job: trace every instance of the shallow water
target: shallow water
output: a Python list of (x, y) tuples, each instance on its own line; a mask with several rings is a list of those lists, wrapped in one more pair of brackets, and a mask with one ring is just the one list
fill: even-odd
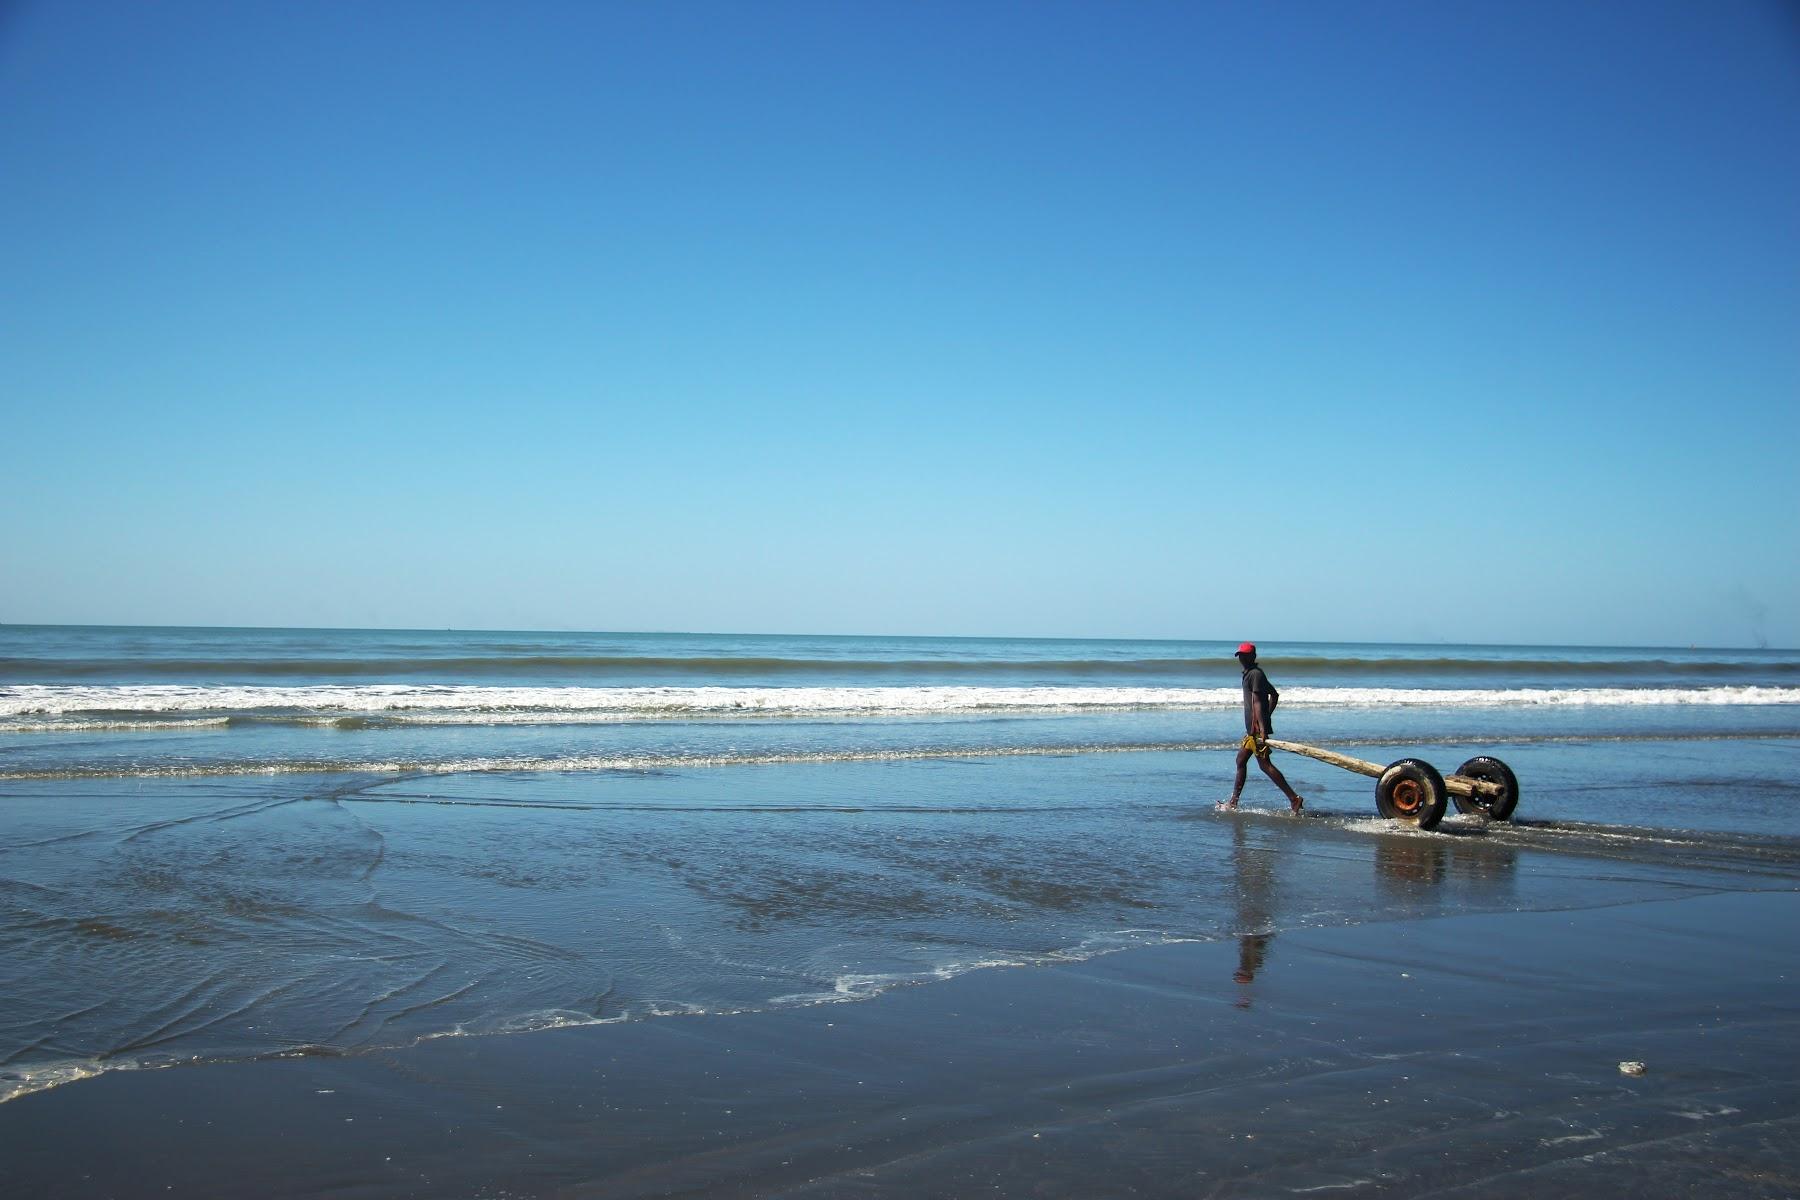
[[(13, 838), (0, 860), (0, 966), (8, 1001), (0, 1068), (12, 1093), (111, 1067), (399, 1046), (423, 1037), (839, 1001), (998, 964), (1052, 963), (1158, 941), (1268, 937), (1295, 929), (1463, 912), (1575, 908), (1705, 890), (1793, 887), (1800, 876), (1800, 839), (1724, 830), (1681, 831), (1645, 818), (1677, 810), (1692, 781), (1656, 772), (1688, 761), (1683, 745), (1632, 745), (1633, 788), (1617, 792), (1558, 791), (1561, 778), (1587, 778), (1574, 763), (1521, 765), (1537, 785), (1520, 823), (1501, 827), (1452, 816), (1436, 834), (1402, 830), (1374, 815), (1365, 780), (1308, 763), (1291, 767), (1313, 814), (1297, 821), (1265, 806), (1230, 817), (1209, 809), (1231, 769), (1223, 751), (730, 767), (668, 771), (13, 782), (6, 796)], [(1750, 793), (1755, 759), (1792, 755), (1795, 743), (1757, 743), (1734, 786)], [(1245, 803), (1270, 805), (1266, 784)]]
[[(1274, 664), (1282, 736), (1331, 744), (1377, 762), (1420, 754), (1447, 771), (1474, 753), (1499, 754), (1521, 776), (1523, 800), (1511, 826), (1454, 816), (1428, 835), (1377, 818), (1369, 779), (1285, 754), (1277, 757), (1309, 804), (1299, 822), (1254, 770), (1241, 815), (1212, 812), (1229, 787), (1239, 721), (1234, 690), (1158, 703), (1021, 707), (984, 682), (985, 711), (943, 711), (944, 657), (972, 673), (966, 644), (869, 648), (857, 639), (689, 639), (688, 657), (755, 659), (733, 679), (784, 716), (642, 711), (608, 688), (546, 683), (523, 708), (485, 705), (496, 682), (463, 680), (409, 643), (377, 653), (411, 665), (405, 685), (357, 676), (354, 712), (309, 703), (248, 704), (241, 683), (219, 681), (247, 661), (299, 663), (326, 673), (390, 635), (83, 633), (45, 637), (32, 655), (10, 642), (11, 676), (54, 659), (60, 681), (0, 685), (15, 724), (0, 735), (0, 1095), (16, 1095), (111, 1068), (365, 1050), (445, 1036), (848, 1001), (997, 964), (1054, 964), (1148, 943), (1237, 939), (1248, 971), (1290, 930), (1461, 913), (1575, 908), (1704, 891), (1795, 887), (1800, 843), (1791, 833), (1800, 718), (1785, 683), (1705, 677), (1679, 688), (1644, 685), (1631, 703), (1599, 703), (1578, 677), (1597, 661), (1623, 676), (1629, 652), (1566, 652), (1572, 676), (1535, 690), (1498, 668), (1499, 651), (1469, 652), (1463, 667), (1383, 668), (1378, 700), (1345, 662), (1416, 662), (1422, 651), (1371, 647), (1338, 654), (1342, 685), (1293, 687)], [(902, 703), (826, 713), (770, 672), (769, 660), (843, 671), (846, 663), (903, 662)], [(1186, 660), (1166, 646), (979, 643), (1007, 663)], [(80, 686), (138, 708), (42, 711), (44, 690)], [(155, 710), (143, 689), (175, 686), (220, 708)], [(436, 696), (424, 710), (371, 709), (368, 688)], [(1418, 686), (1485, 670), (1498, 685), (1471, 704), (1458, 688)], [(439, 660), (481, 658), (465, 636), (430, 642)], [(1779, 703), (1720, 703), (1758, 687)], [(1546, 652), (1531, 650), (1520, 673), (1545, 672)], [(1437, 690), (1441, 705), (1393, 697)]]

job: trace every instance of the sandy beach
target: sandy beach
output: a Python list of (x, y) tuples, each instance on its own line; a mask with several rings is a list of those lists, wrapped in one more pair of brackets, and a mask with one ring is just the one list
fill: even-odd
[(1714, 894), (1577, 911), (1461, 916), (1284, 933), (1253, 949), (1232, 941), (1144, 948), (1058, 968), (985, 971), (852, 1004), (427, 1042), (399, 1052), (113, 1073), (0, 1106), (9, 1195), (114, 1196), (1135, 1196), (1390, 1195), (1791, 1196), (1800, 1185), (1800, 1019), (1792, 979), (1800, 943), (1800, 895), (1786, 891)]

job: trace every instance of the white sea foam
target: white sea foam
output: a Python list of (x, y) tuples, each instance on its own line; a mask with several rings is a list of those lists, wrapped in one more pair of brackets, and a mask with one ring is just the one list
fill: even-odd
[(908, 971), (872, 973), (843, 973), (832, 979), (830, 990), (799, 992), (770, 997), (769, 1007), (810, 1006), (867, 1000), (894, 989), (950, 980), (976, 971), (1036, 967), (1082, 962), (1128, 949), (1195, 942), (1205, 939), (1153, 930), (1128, 929), (1091, 936), (1074, 945), (1042, 952), (1018, 952), (954, 961)]
[(0, 1104), (19, 1097), (99, 1075), (105, 1068), (97, 1062), (68, 1060), (33, 1064), (0, 1071)]
[[(546, 724), (707, 718), (886, 717), (989, 713), (1041, 714), (1138, 710), (1193, 711), (1234, 708), (1242, 702), (1239, 688), (897, 686), (881, 687), (506, 687), (375, 684), (369, 685), (248, 686), (146, 685), (97, 686), (23, 685), (0, 687), (0, 730), (20, 731), (77, 725), (85, 729), (139, 728), (146, 718), (217, 714), (301, 720), (364, 716), (412, 724)], [(1800, 688), (1747, 685), (1685, 688), (1562, 688), (1450, 689), (1354, 687), (1293, 687), (1283, 692), (1282, 708), (1468, 708), (1800, 705)]]
[(1020, 757), (1055, 757), (1075, 754), (1156, 751), (1224, 750), (1236, 742), (1136, 742), (1132, 743), (1031, 746), (984, 746), (773, 753), (583, 755), (542, 757), (509, 756), (403, 760), (259, 760), (82, 766), (0, 771), (0, 780), (91, 778), (201, 778), (243, 775), (283, 775), (317, 773), (412, 774), (633, 772), (728, 767)]

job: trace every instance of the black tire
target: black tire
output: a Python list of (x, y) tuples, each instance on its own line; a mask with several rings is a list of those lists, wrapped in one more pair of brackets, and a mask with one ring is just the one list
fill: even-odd
[(1417, 824), (1422, 831), (1435, 828), (1446, 814), (1448, 794), (1440, 774), (1427, 762), (1410, 758), (1396, 761), (1387, 767), (1377, 782), (1376, 797), (1378, 811), (1386, 818)]
[(1515, 774), (1504, 762), (1490, 756), (1478, 756), (1465, 762), (1457, 769), (1456, 774), (1478, 781), (1499, 785), (1503, 790), (1501, 795), (1489, 797), (1478, 794), (1468, 797), (1454, 797), (1458, 811), (1479, 813), (1493, 821), (1506, 821), (1510, 819), (1519, 800), (1519, 787)]

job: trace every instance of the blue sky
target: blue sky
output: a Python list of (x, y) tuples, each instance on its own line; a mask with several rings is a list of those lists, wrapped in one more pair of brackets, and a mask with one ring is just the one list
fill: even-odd
[(1800, 645), (1800, 18), (1783, 3), (946, 4), (26, 3), (0, 6), (0, 406), (8, 515), (0, 524), (0, 621)]

